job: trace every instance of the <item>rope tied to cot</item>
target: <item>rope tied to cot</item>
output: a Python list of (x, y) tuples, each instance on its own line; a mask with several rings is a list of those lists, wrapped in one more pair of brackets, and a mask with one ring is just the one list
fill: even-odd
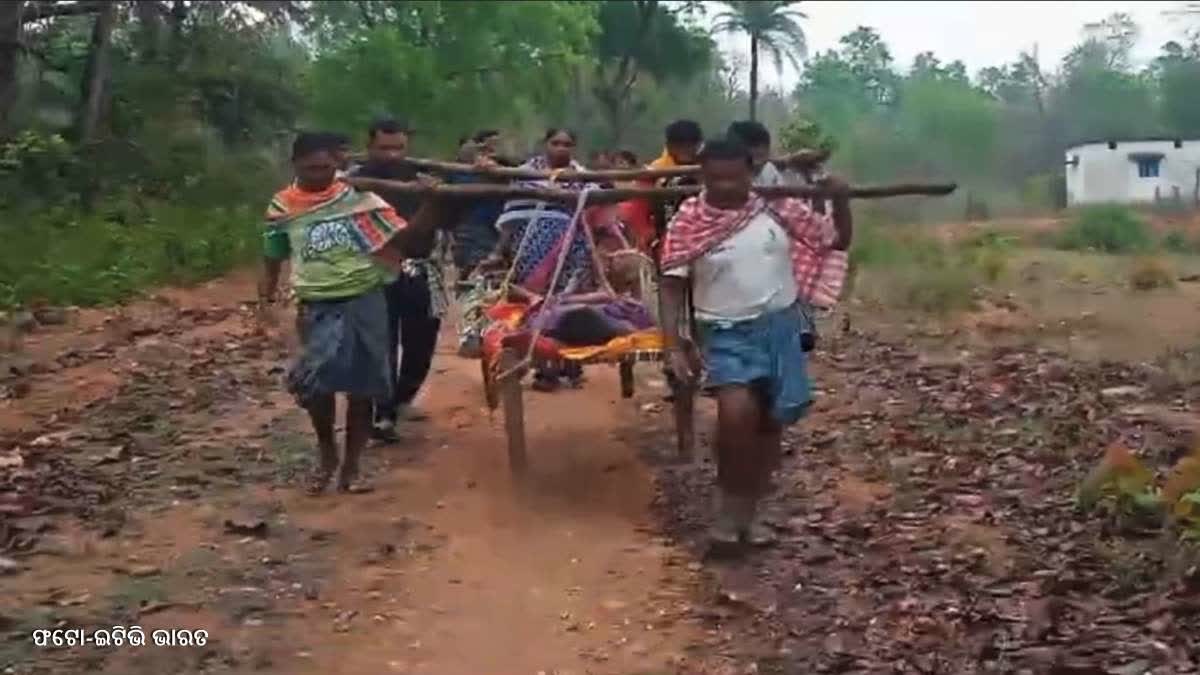
[[(542, 301), (544, 309), (552, 306), (557, 294), (556, 290), (576, 229), (581, 226), (589, 194), (593, 188), (587, 186), (578, 195), (574, 212), (564, 237), (564, 244), (560, 249), (549, 285), (547, 294)], [(534, 351), (543, 331), (543, 324), (539, 323), (535, 328), (532, 338), (524, 356), (517, 364), (495, 376), (496, 382), (509, 377), (532, 364)], [(596, 271), (606, 289), (611, 289), (601, 267), (597, 267)], [(588, 244), (592, 252), (593, 262), (597, 261), (595, 247), (589, 232), (587, 234)], [(533, 227), (532, 225), (526, 229), (526, 236)], [(523, 236), (522, 245), (527, 237)]]

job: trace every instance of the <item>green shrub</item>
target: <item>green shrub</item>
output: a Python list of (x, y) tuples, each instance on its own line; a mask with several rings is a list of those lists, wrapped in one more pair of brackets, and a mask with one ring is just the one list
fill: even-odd
[(55, 305), (95, 305), (116, 302), (150, 286), (175, 283), (191, 283), (217, 276), (253, 258), (259, 250), (259, 210), (252, 207), (217, 207), (203, 208), (151, 203), (139, 205), (107, 204), (90, 215), (66, 211), (7, 213), (0, 214), (0, 233), (5, 243), (5, 254), (0, 259), (0, 308), (46, 302)]
[(1083, 208), (1062, 233), (1058, 240), (1058, 247), (1069, 250), (1092, 250), (1107, 253), (1125, 253), (1144, 250), (1150, 247), (1151, 239), (1147, 225), (1137, 213), (1127, 207), (1116, 205), (1097, 205)]
[(869, 223), (863, 223), (855, 228), (854, 239), (849, 255), (851, 269), (876, 266), (883, 267), (914, 263), (929, 264), (940, 264), (946, 256), (945, 247), (938, 241), (908, 226), (882, 226)]
[(935, 314), (946, 314), (974, 307), (975, 290), (978, 285), (995, 282), (1006, 273), (1015, 243), (1014, 237), (993, 231), (987, 231), (951, 246), (912, 228), (889, 230), (879, 226), (868, 225), (857, 229), (855, 243), (850, 252), (852, 279), (856, 281), (866, 268), (871, 270), (872, 282), (868, 290), (890, 305)]
[(1174, 230), (1166, 235), (1161, 242), (1161, 247), (1167, 251), (1180, 254), (1192, 254), (1197, 252), (1197, 242), (1189, 238), (1186, 233), (1178, 230)]
[(962, 266), (942, 266), (930, 268), (911, 266), (893, 272), (888, 281), (887, 298), (893, 305), (939, 315), (973, 309), (976, 280), (970, 269)]

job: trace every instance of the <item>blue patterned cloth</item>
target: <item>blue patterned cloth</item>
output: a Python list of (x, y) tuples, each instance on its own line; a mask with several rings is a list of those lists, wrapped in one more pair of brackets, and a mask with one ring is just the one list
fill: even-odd
[[(536, 293), (547, 294), (550, 279), (557, 261), (557, 254), (560, 250), (559, 243), (566, 235), (571, 222), (571, 215), (560, 212), (547, 212), (539, 215), (533, 229), (528, 235), (528, 240), (524, 240), (531, 219), (511, 219), (505, 226), (513, 228), (512, 240), (514, 244), (514, 282)], [(574, 232), (560, 275), (553, 291), (561, 294), (574, 279), (575, 291), (592, 290), (596, 285), (590, 246), (581, 222)]]
[(732, 385), (753, 385), (766, 394), (773, 419), (782, 425), (792, 425), (803, 417), (812, 401), (811, 383), (806, 370), (807, 356), (802, 347), (801, 334), (806, 324), (799, 306), (793, 306), (785, 309), (767, 313), (753, 319), (737, 322), (720, 322), (698, 321), (697, 325), (707, 371), (706, 385), (711, 388)]
[[(513, 281), (531, 291), (543, 295), (563, 292), (573, 281), (575, 290), (585, 292), (595, 289), (597, 281), (594, 273), (590, 247), (584, 223), (579, 223), (569, 243), (564, 241), (574, 213), (574, 206), (529, 199), (515, 199), (507, 201), (496, 223), (497, 230), (511, 229), (511, 253), (514, 257)], [(563, 183), (543, 179), (516, 181), (516, 185), (528, 187), (555, 188), (583, 191), (596, 185), (587, 183)], [(569, 246), (563, 268), (554, 289), (548, 288), (561, 250), (560, 242)], [(523, 164), (522, 168), (543, 171), (550, 168), (544, 156), (539, 155)], [(574, 161), (564, 168), (574, 171), (582, 171), (583, 167)], [(535, 221), (527, 241), (522, 242), (531, 221)]]

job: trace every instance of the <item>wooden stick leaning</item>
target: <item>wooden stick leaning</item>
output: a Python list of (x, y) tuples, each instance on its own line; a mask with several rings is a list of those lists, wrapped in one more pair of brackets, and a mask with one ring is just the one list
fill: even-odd
[[(698, 174), (700, 169), (699, 165), (687, 165), (671, 168), (655, 169), (643, 168), (631, 169), (564, 171), (554, 174), (557, 181), (562, 183), (649, 180)], [(552, 172), (514, 167), (484, 166), (420, 158), (406, 158), (404, 161), (415, 168), (438, 174), (463, 174), (505, 179), (546, 179), (551, 177)], [(831, 154), (825, 150), (802, 150), (785, 156), (774, 158), (770, 161), (780, 167), (799, 168), (814, 167), (826, 161)]]
[[(418, 183), (359, 177), (353, 177), (345, 180), (356, 188), (382, 193), (431, 194), (439, 198), (455, 200), (488, 199), (531, 199), (574, 204), (578, 198), (578, 191), (555, 188), (537, 188), (508, 185), (477, 184), (424, 186)], [(673, 200), (698, 194), (702, 188), (698, 186), (662, 188), (621, 188), (592, 190), (588, 198), (588, 205), (610, 204), (634, 199)], [(857, 199), (872, 199), (902, 196), (940, 196), (952, 193), (958, 186), (954, 183), (937, 183), (931, 184), (913, 183), (870, 186), (854, 186), (849, 189), (849, 197)], [(797, 185), (752, 188), (755, 192), (767, 198), (790, 197), (815, 198), (830, 197), (830, 190), (821, 186)]]

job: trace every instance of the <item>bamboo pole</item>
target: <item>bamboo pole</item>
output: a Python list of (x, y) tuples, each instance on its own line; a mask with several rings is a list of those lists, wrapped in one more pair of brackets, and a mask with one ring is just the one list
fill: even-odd
[[(464, 174), (511, 180), (530, 179), (549, 179), (553, 172), (515, 167), (483, 166), (413, 157), (403, 160), (414, 168), (437, 174)], [(563, 171), (556, 174), (556, 180), (563, 183), (582, 182), (605, 182), (639, 180), (653, 180), (681, 176), (689, 176), (699, 173), (700, 165), (687, 165), (677, 167), (657, 169), (644, 168), (603, 170)], [(775, 158), (770, 161), (779, 166), (793, 168), (814, 167), (829, 159), (830, 153), (826, 150), (802, 150)], [(360, 155), (357, 160), (363, 159)]]
[[(381, 193), (428, 194), (445, 199), (459, 200), (480, 199), (531, 199), (573, 204), (578, 199), (579, 191), (554, 188), (539, 188), (505, 185), (474, 184), (425, 186), (418, 183), (359, 177), (353, 177), (345, 180), (357, 188)], [(673, 200), (698, 194), (701, 189), (699, 185), (663, 188), (629, 188), (599, 189), (591, 191), (587, 200), (590, 205), (610, 204), (634, 199)], [(957, 187), (955, 183), (933, 184), (896, 184), (872, 186), (851, 186), (848, 195), (855, 199), (874, 199), (901, 196), (942, 196), (952, 193)], [(767, 198), (791, 197), (812, 198), (830, 198), (830, 190), (821, 186), (801, 185), (752, 188), (755, 192)]]

